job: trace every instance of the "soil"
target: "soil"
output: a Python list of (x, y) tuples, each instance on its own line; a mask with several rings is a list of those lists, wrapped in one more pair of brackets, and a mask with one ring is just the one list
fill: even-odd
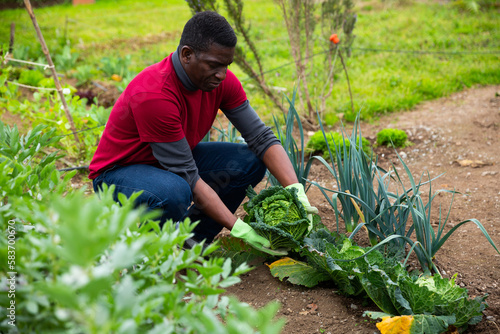
[[(375, 122), (361, 124), (363, 136), (375, 143), (377, 132), (384, 128), (398, 128), (406, 131), (413, 145), (398, 151), (417, 180), (424, 173), (432, 178), (445, 173), (432, 183), (434, 192), (439, 189), (455, 190), (461, 193), (455, 196), (446, 230), (467, 219), (476, 218), (481, 222), (497, 246), (500, 247), (500, 85), (466, 90), (448, 97), (424, 103), (411, 111), (384, 115)], [(228, 293), (256, 307), (261, 307), (274, 300), (282, 304), (278, 315), (287, 319), (283, 334), (328, 333), (378, 333), (374, 321), (362, 316), (364, 311), (379, 311), (370, 300), (340, 296), (334, 284), (323, 284), (314, 288), (307, 288), (280, 281), (272, 276), (267, 266), (261, 265), (241, 277), (242, 282), (228, 289)], [(436, 264), (444, 276), (449, 277), (457, 274), (456, 283), (467, 289), (470, 297), (488, 294), (487, 302), (489, 306), (484, 312), (483, 322), (471, 327), (465, 333), (500, 333), (500, 256), (488, 242), (479, 229), (473, 223), (466, 223), (453, 233), (436, 255)], [(335, 217), (331, 208), (320, 191), (312, 186), (308, 193), (309, 201), (318, 208), (323, 222), (331, 229), (335, 229)], [(394, 163), (395, 168), (404, 174), (394, 149), (376, 146), (375, 151), (379, 157), (379, 165), (387, 169)], [(332, 188), (334, 180), (324, 166), (315, 163), (308, 178), (328, 187)], [(433, 203), (433, 216), (437, 220), (440, 202), (443, 206), (443, 216), (450, 206), (451, 194), (441, 194)], [(240, 208), (239, 215), (245, 214)]]

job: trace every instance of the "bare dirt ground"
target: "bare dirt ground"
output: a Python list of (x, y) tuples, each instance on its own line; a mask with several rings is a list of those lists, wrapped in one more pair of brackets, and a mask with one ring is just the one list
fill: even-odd
[[(440, 189), (456, 190), (462, 194), (455, 196), (446, 232), (462, 221), (474, 217), (482, 223), (498, 247), (500, 246), (500, 85), (467, 90), (442, 99), (424, 103), (411, 111), (383, 116), (375, 123), (361, 125), (363, 135), (374, 144), (377, 131), (390, 127), (406, 130), (413, 145), (399, 151), (416, 179), (423, 173), (429, 172), (431, 178), (446, 173), (433, 182), (433, 191)], [(324, 284), (312, 289), (293, 285), (273, 277), (265, 264), (242, 276), (242, 282), (230, 288), (227, 292), (256, 307), (260, 307), (275, 299), (282, 304), (279, 315), (286, 318), (287, 323), (283, 333), (289, 334), (324, 333), (379, 333), (373, 321), (361, 316), (365, 310), (377, 311), (377, 307), (367, 299), (342, 297), (333, 284)], [(436, 255), (436, 262), (444, 277), (450, 277), (457, 273), (456, 283), (468, 289), (470, 297), (487, 294), (488, 307), (484, 312), (483, 322), (469, 328), (466, 333), (500, 333), (500, 257), (474, 224), (468, 223), (458, 229), (448, 240)], [(320, 192), (312, 187), (308, 195), (311, 203), (319, 208), (323, 223), (333, 229), (335, 222), (333, 211)], [(397, 169), (401, 168), (393, 149), (379, 147), (374, 150), (379, 156), (379, 164), (387, 169), (393, 161)], [(327, 186), (332, 186), (334, 181), (324, 166), (314, 165), (309, 178)], [(443, 203), (443, 212), (447, 212), (452, 195), (444, 194), (433, 205), (433, 217), (439, 217), (439, 203)]]

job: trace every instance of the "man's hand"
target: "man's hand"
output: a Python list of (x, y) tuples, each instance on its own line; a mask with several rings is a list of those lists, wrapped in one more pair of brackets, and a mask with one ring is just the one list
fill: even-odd
[(311, 230), (313, 226), (313, 221), (312, 214), (317, 214), (319, 210), (315, 207), (311, 206), (305, 192), (303, 185), (300, 183), (295, 183), (288, 186), (284, 188), (288, 190), (293, 189), (297, 189), (297, 195), (299, 200), (303, 205), (308, 215), (309, 222), (309, 226), (308, 231), (312, 231)]
[(249, 244), (256, 249), (274, 256), (280, 256), (287, 255), (287, 251), (279, 250), (274, 250), (270, 249), (270, 242), (262, 236), (259, 236), (251, 226), (245, 223), (241, 219), (237, 219), (234, 225), (231, 230), (230, 234), (234, 237), (240, 238)]

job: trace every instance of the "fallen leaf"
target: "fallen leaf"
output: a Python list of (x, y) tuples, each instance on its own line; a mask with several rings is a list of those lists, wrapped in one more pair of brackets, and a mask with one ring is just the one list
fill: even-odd
[(307, 306), (308, 310), (309, 308), (311, 312), (316, 312), (318, 308), (318, 305), (314, 303), (310, 303), (312, 304), (308, 304)]
[(385, 317), (381, 319), (383, 320), (375, 325), (380, 330), (381, 334), (409, 334), (411, 326), (413, 322), (413, 316), (396, 316), (394, 317)]
[(457, 160), (456, 162), (462, 167), (469, 167), (476, 168), (485, 166), (491, 164), (478, 160)]

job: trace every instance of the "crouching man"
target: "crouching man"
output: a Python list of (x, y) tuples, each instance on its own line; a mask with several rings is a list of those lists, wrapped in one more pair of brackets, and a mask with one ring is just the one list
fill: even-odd
[[(210, 243), (223, 227), (228, 228), (233, 236), (243, 239), (257, 249), (271, 253), (268, 241), (260, 236), (248, 225), (233, 214), (244, 199), (248, 185), (256, 186), (263, 178), (267, 168), (283, 186), (297, 188), (299, 197), (306, 208), (312, 210), (303, 188), (299, 183), (286, 153), (271, 129), (262, 122), (250, 104), (240, 82), (228, 68), (233, 59), (237, 39), (233, 30), (225, 18), (214, 12), (202, 12), (193, 16), (185, 25), (177, 50), (161, 61), (146, 68), (133, 79), (114, 105), (96, 152), (90, 165), (90, 176), (96, 193), (103, 183), (116, 186), (115, 191), (130, 196), (133, 192), (144, 191), (137, 199), (137, 205), (144, 204), (151, 209), (160, 209), (162, 213), (161, 222), (171, 219), (177, 222), (189, 216), (192, 221), (200, 221), (194, 231), (194, 240)], [(210, 129), (220, 108), (244, 138), (247, 144), (243, 144), (201, 141)]]

